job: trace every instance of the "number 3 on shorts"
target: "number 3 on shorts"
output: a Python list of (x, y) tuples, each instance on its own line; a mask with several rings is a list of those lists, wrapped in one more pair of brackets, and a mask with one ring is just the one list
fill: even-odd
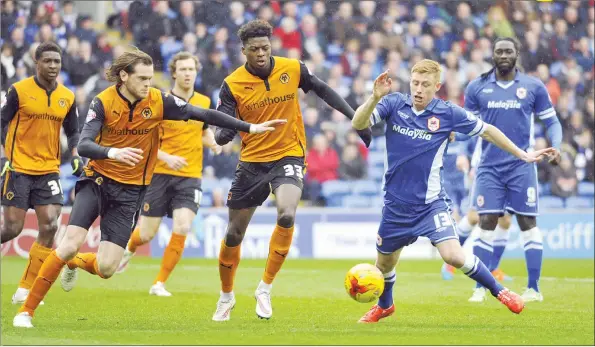
[(292, 176), (297, 175), (298, 178), (303, 178), (303, 170), (302, 166), (295, 164), (297, 165), (286, 164), (288, 165), (283, 166), (285, 173), (286, 176)]
[(48, 182), (48, 186), (49, 186), (51, 190), (51, 194), (54, 195), (62, 194), (63, 193), (60, 181), (53, 180)]

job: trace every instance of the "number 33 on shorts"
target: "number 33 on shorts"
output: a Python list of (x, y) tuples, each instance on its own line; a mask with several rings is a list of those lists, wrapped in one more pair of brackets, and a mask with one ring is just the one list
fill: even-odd
[(283, 166), (283, 167), (285, 171), (285, 176), (296, 176), (300, 179), (303, 179), (303, 168), (301, 165), (293, 164), (295, 165), (290, 164), (288, 164)]

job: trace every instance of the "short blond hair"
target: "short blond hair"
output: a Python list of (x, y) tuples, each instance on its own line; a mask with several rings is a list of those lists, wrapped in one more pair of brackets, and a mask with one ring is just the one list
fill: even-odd
[(168, 65), (170, 73), (170, 74), (174, 80), (175, 79), (174, 75), (176, 71), (177, 61), (182, 60), (190, 59), (194, 60), (197, 72), (200, 68), (200, 64), (198, 58), (194, 55), (189, 52), (185, 51), (181, 51), (174, 55), (172, 59), (170, 61)]
[(439, 78), (442, 72), (442, 68), (440, 64), (437, 62), (433, 60), (428, 59), (424, 59), (417, 62), (412, 68), (410, 73), (431, 74), (437, 75), (438, 79)]

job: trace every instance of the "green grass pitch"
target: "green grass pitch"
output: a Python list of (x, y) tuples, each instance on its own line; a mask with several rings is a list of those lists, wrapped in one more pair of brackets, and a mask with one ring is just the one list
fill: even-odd
[[(160, 259), (134, 258), (127, 272), (105, 281), (81, 271), (76, 287), (68, 293), (62, 291), (58, 280), (36, 313), (33, 330), (12, 328), (12, 320), (18, 308), (9, 302), (24, 268), (25, 260), (5, 257), (1, 261), (2, 344), (75, 345), (147, 344), (154, 345), (297, 345), (301, 344), (332, 345), (594, 345), (594, 260), (545, 260), (541, 284), (545, 299), (543, 303), (529, 303), (521, 315), (515, 315), (493, 298), (482, 304), (473, 304), (466, 301), (472, 293), (472, 281), (458, 273), (453, 281), (442, 281), (439, 272), (441, 262), (434, 261), (403, 260), (397, 268), (397, 280), (395, 292), (396, 314), (373, 325), (356, 324), (371, 305), (357, 303), (349, 298), (343, 288), (344, 275), (351, 266), (362, 261), (326, 260), (288, 260), (274, 283), (272, 300), (275, 313), (270, 321), (256, 318), (253, 294), (263, 270), (265, 260), (243, 260), (238, 271), (235, 288), (237, 303), (229, 322), (211, 322), (219, 292), (217, 260), (182, 259), (166, 286), (174, 295), (169, 298), (148, 296), (148, 290), (158, 271)], [(502, 268), (515, 279), (505, 285), (519, 293), (526, 284), (524, 260), (503, 260)]]

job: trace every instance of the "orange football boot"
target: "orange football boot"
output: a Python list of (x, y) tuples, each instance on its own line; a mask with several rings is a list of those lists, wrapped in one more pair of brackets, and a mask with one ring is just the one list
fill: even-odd
[(521, 313), (525, 305), (523, 300), (521, 296), (505, 288), (505, 289), (501, 290), (497, 297), (498, 300), (509, 308), (510, 311), (516, 314)]
[(395, 305), (393, 304), (388, 309), (384, 309), (377, 305), (375, 305), (357, 322), (362, 323), (377, 323), (381, 319), (385, 318), (392, 315), (395, 311)]

